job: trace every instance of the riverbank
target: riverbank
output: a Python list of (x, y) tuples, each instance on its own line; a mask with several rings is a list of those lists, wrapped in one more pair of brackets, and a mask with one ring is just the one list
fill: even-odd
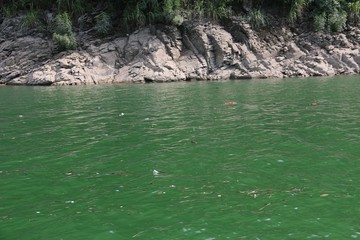
[(22, 29), (19, 17), (3, 19), (0, 28), (0, 84), (15, 85), (80, 85), (84, 84), (165, 82), (178, 81), (232, 79), (277, 78), (320, 76), (329, 76), (345, 74), (360, 74), (360, 27), (349, 26), (341, 33), (332, 34), (310, 31), (305, 24), (291, 27), (275, 19), (266, 27), (255, 30), (245, 20), (238, 18), (230, 18), (221, 23), (205, 22), (185, 22), (180, 26), (154, 25), (142, 28), (125, 36), (112, 36), (105, 38), (99, 38), (94, 33), (94, 29), (79, 30), (75, 32), (78, 45), (76, 50), (59, 52), (51, 37), (38, 31)]

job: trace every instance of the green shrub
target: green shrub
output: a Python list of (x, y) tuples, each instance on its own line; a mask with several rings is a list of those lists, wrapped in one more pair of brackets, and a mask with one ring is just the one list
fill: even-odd
[(348, 5), (349, 19), (353, 22), (358, 23), (360, 20), (360, 0), (358, 0), (358, 1), (350, 3)]
[(95, 17), (96, 24), (95, 27), (96, 32), (100, 35), (105, 35), (109, 34), (112, 28), (112, 24), (110, 16), (105, 12), (101, 12), (100, 14)]
[(314, 15), (313, 20), (313, 26), (316, 31), (339, 32), (343, 31), (346, 25), (347, 18), (347, 14), (345, 10), (346, 6), (341, 0), (313, 0), (314, 2), (312, 14)]
[(64, 12), (64, 13), (56, 15), (55, 19), (54, 20), (54, 28), (53, 39), (58, 45), (60, 50), (66, 50), (75, 49), (76, 47), (76, 39), (74, 34), (72, 31), (72, 23), (70, 18), (67, 12)]
[[(1, 0), (0, 9), (3, 16), (8, 17), (16, 15), (20, 12), (25, 11), (29, 11), (26, 15), (23, 20), (22, 26), (29, 28), (34, 27), (38, 24), (37, 20), (38, 16), (37, 11), (40, 13), (47, 11), (54, 12), (67, 12), (74, 20), (86, 12), (89, 13), (98, 11), (98, 9), (106, 9), (107, 13), (111, 13), (112, 19), (122, 19), (117, 22), (111, 22), (107, 14), (101, 14), (97, 16), (95, 29), (100, 35), (108, 34), (111, 30), (113, 24), (119, 27), (125, 26), (129, 30), (150, 24), (163, 23), (168, 24), (181, 25), (184, 19), (188, 20), (197, 19), (218, 20), (231, 14), (233, 10), (239, 13), (248, 12), (247, 18), (254, 28), (262, 27), (266, 25), (266, 19), (263, 12), (258, 9), (268, 10), (271, 12), (278, 12), (280, 16), (288, 16), (288, 20), (292, 23), (298, 20), (302, 16), (309, 16), (303, 20), (313, 21), (314, 28), (324, 31), (340, 31), (344, 29), (347, 18), (351, 22), (356, 23), (360, 23), (360, 0), (123, 0), (111, 1), (113, 0), (93, 0), (89, 1), (83, 0)], [(55, 33), (63, 35), (68, 31), (69, 26), (62, 26), (66, 29)]]
[(202, 19), (204, 16), (205, 9), (204, 5), (204, 1), (200, 0), (196, 0), (194, 3), (193, 7), (189, 10), (193, 13), (192, 15), (196, 18)]
[(266, 26), (266, 22), (265, 17), (263, 13), (260, 9), (255, 9), (249, 12), (248, 19), (250, 23), (250, 25), (254, 28), (260, 28)]
[(223, 0), (219, 0), (215, 1), (208, 1), (205, 8), (206, 9), (206, 13), (208, 18), (216, 21), (223, 17), (229, 16), (231, 12), (230, 8), (228, 5), (229, 1)]
[(174, 14), (172, 13), (176, 12), (180, 11), (181, 3), (179, 0), (164, 0), (163, 8), (165, 16), (167, 14)]
[(59, 48), (59, 50), (68, 50), (75, 49), (76, 47), (76, 40), (74, 34), (70, 34), (70, 35), (67, 34), (63, 35), (55, 33), (53, 35), (53, 40), (58, 44)]
[(224, 17), (225, 17), (229, 16), (232, 11), (231, 10), (231, 0), (215, 0), (211, 1), (197, 0), (193, 0), (195, 1), (185, 3), (184, 5), (186, 6), (185, 10), (189, 13), (190, 18), (201, 19), (199, 20), (206, 18), (209, 20), (214, 20), (216, 21)]
[(345, 10), (346, 6), (343, 1), (339, 0), (313, 0), (312, 13), (315, 17), (313, 18), (314, 22), (313, 21), (315, 30), (321, 31), (336, 32), (341, 32), (345, 28), (347, 20), (347, 14)]
[(172, 24), (176, 26), (178, 26), (182, 25), (182, 24), (184, 20), (184, 18), (180, 15), (175, 15), (171, 21), (171, 25)]
[(123, 15), (123, 21), (125, 25), (128, 30), (133, 28), (140, 27), (144, 26), (146, 23), (146, 16), (145, 11), (146, 13), (146, 6), (144, 9), (144, 5), (140, 3), (136, 4), (136, 6), (128, 5), (125, 9)]
[(321, 14), (314, 17), (313, 25), (315, 30), (318, 31), (324, 31), (326, 26), (326, 16), (325, 14)]
[(71, 16), (79, 16), (84, 13), (87, 6), (87, 1), (83, 0), (56, 0), (57, 5), (57, 9), (58, 11), (62, 11), (70, 13)]
[(22, 20), (21, 27), (24, 28), (34, 28), (40, 25), (41, 24), (39, 14), (37, 10), (30, 9), (25, 15)]
[(309, 0), (293, 0), (289, 1), (291, 5), (290, 7), (290, 11), (288, 17), (291, 23), (295, 22), (303, 13), (306, 7), (308, 6)]
[(335, 9), (332, 13), (329, 14), (328, 19), (328, 24), (330, 31), (335, 32), (340, 32), (345, 29), (347, 19), (347, 15), (345, 11), (339, 11)]
[(13, 14), (13, 12), (10, 6), (3, 6), (2, 9), (2, 14), (6, 17), (11, 17)]
[(157, 16), (159, 20), (163, 18), (167, 23), (178, 26), (182, 24), (183, 20), (183, 18), (180, 13), (181, 7), (181, 1), (179, 0), (165, 0), (164, 2), (162, 14), (164, 16)]
[(64, 13), (56, 15), (54, 21), (54, 27), (53, 31), (58, 34), (62, 34), (61, 35), (72, 33), (72, 22), (67, 12), (64, 12)]
[[(163, 22), (167, 20), (167, 18), (166, 18), (168, 11), (167, 13), (166, 7), (170, 7), (174, 6), (173, 4), (170, 6), (166, 6), (167, 3), (166, 2), (162, 3), (165, 5), (163, 6), (161, 2), (157, 0), (149, 0), (149, 4), (147, 6), (147, 11), (145, 11), (145, 14), (147, 18), (148, 23), (150, 24), (154, 24), (159, 22)], [(177, 4), (176, 2), (175, 5)]]

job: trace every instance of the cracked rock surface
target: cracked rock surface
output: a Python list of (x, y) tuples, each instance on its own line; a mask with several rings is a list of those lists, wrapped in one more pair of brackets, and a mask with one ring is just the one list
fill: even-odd
[(260, 31), (255, 31), (244, 21), (234, 18), (221, 25), (207, 22), (197, 23), (185, 23), (179, 28), (172, 26), (154, 26), (140, 29), (125, 37), (98, 39), (85, 32), (78, 32), (77, 37), (79, 45), (77, 50), (58, 53), (52, 40), (47, 35), (31, 32), (22, 32), (17, 27), (19, 23), (17, 19), (5, 19), (0, 26), (0, 84), (25, 85), (72, 85), (131, 82), (137, 83), (200, 80), (271, 78), (320, 76), (329, 76), (343, 74), (360, 74), (360, 29), (356, 27), (350, 27), (342, 33), (336, 34), (327, 34), (301, 31), (301, 29), (292, 30), (283, 26), (272, 26)]

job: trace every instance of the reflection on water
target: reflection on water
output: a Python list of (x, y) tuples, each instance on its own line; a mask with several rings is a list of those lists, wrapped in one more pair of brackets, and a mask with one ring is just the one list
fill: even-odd
[[(0, 239), (241, 239), (309, 239), (322, 238), (337, 239), (360, 238), (358, 189), (359, 131), (360, 96), (357, 77), (346, 78), (207, 82), (141, 85), (62, 87), (6, 87), (0, 89), (0, 176), (2, 183), (0, 189)], [(238, 104), (224, 104), (231, 101)]]

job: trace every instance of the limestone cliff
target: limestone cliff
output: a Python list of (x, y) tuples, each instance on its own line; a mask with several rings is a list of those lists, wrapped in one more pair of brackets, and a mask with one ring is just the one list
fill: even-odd
[(97, 39), (88, 32), (77, 32), (78, 50), (58, 53), (52, 40), (44, 34), (21, 31), (18, 19), (5, 19), (0, 26), (0, 84), (41, 85), (70, 85), (112, 83), (135, 82), (158, 82), (204, 80), (232, 79), (273, 78), (319, 76), (327, 76), (343, 74), (360, 74), (360, 29), (355, 27), (349, 27), (345, 32), (333, 35), (306, 31), (299, 28), (291, 29), (285, 25), (278, 24), (256, 32), (244, 21), (234, 18), (221, 25), (207, 22), (197, 23), (185, 23), (179, 28), (172, 26), (153, 26), (140, 29), (125, 37), (116, 37), (104, 39)]

